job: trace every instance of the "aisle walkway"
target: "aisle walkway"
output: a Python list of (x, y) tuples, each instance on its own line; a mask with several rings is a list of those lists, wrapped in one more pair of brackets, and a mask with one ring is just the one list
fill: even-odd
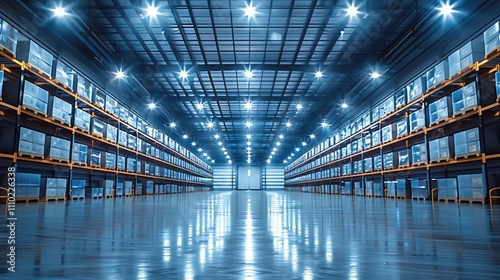
[(17, 205), (17, 271), (15, 275), (6, 272), (6, 230), (1, 229), (1, 279), (250, 279), (496, 279), (500, 272), (500, 206), (491, 211), (489, 206), (439, 203), (433, 206), (425, 202), (281, 192), (216, 192), (155, 196), (107, 200), (82, 201)]

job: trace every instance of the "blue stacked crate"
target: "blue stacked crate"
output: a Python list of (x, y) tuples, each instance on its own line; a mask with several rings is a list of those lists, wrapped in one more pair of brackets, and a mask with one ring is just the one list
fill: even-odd
[(395, 154), (392, 152), (388, 152), (390, 153), (385, 153), (383, 156), (383, 169), (387, 170), (388, 169), (392, 169), (396, 167), (394, 163), (395, 161), (395, 157), (394, 159)]
[(383, 183), (379, 182), (374, 182), (373, 185), (373, 196), (379, 197), (383, 197), (384, 195), (384, 188)]
[(54, 96), (50, 96), (49, 98), (48, 115), (54, 120), (71, 126), (71, 122), (73, 106), (70, 103), (66, 102), (59, 98)]
[(88, 113), (78, 108), (75, 111), (75, 115), (74, 124), (75, 128), (86, 132), (90, 132), (91, 115)]
[(23, 109), (28, 109), (38, 114), (42, 115), (47, 116), (48, 103), (48, 99), (49, 95), (47, 91), (43, 89), (28, 81), (25, 81), (24, 86), (22, 105)]
[(127, 147), (131, 149), (136, 150), (137, 148), (137, 139), (134, 135), (128, 134), (127, 137)]
[(46, 192), (45, 197), (48, 198), (64, 198), (66, 194), (66, 191), (67, 179), (59, 178), (47, 178), (46, 181)]
[(416, 179), (411, 179), (411, 190), (412, 198), (417, 199), (428, 199), (427, 182), (426, 180)]
[(104, 180), (104, 193), (106, 197), (113, 197), (114, 195), (114, 189), (113, 191), (114, 185), (114, 181), (112, 180)]
[(137, 121), (138, 119), (137, 115), (131, 112), (130, 112), (128, 116), (126, 121), (129, 125), (133, 127), (137, 127)]
[(406, 87), (396, 93), (395, 96), (395, 109), (398, 109), (404, 106), (407, 102), (406, 101), (407, 93), (407, 89)]
[(92, 129), (91, 133), (96, 136), (100, 138), (104, 138), (104, 135), (106, 127), (106, 123), (99, 119), (95, 117), (93, 118), (92, 119)]
[(469, 42), (459, 49), (450, 55), (448, 59), (449, 69), (449, 76), (452, 77), (460, 73), (465, 69), (470, 67), (476, 62), (484, 60), (484, 40), (483, 36), (479, 36), (474, 40)]
[(137, 160), (136, 164), (136, 168), (135, 172), (141, 174), (142, 174), (142, 161), (138, 160)]
[(93, 98), (93, 102), (96, 106), (102, 108), (100, 109), (105, 109), (106, 94), (101, 90), (100, 89), (96, 89), (94, 92)]
[(458, 182), (459, 198), (461, 201), (464, 200), (470, 201), (475, 200), (480, 200), (484, 202), (485, 194), (485, 185), (483, 179), (482, 174), (470, 174), (466, 175), (458, 175)]
[(343, 176), (350, 175), (351, 175), (351, 165), (349, 162), (348, 164), (344, 164), (342, 167), (342, 174)]
[(439, 200), (445, 200), (445, 201), (458, 199), (458, 195), (457, 180), (456, 178), (444, 178), (440, 179), (437, 179), (438, 196)]
[(118, 106), (119, 116), (118, 116), (121, 120), (125, 122), (128, 116), (128, 109), (123, 106), (123, 105), (119, 103)]
[(461, 115), (471, 110), (476, 110), (477, 108), (476, 82), (472, 82), (464, 87), (452, 93), (453, 111), (453, 116)]
[(122, 182), (118, 182), (116, 186), (115, 194), (114, 192), (115, 197), (122, 197), (124, 194), (124, 183)]
[(93, 148), (89, 154), (89, 160), (90, 166), (95, 167), (101, 167), (101, 152), (98, 150), (94, 149)]
[(406, 118), (404, 118), (396, 122), (396, 138), (398, 138), (406, 136), (408, 133), (408, 119)]
[(49, 160), (69, 163), (70, 155), (71, 151), (70, 150), (70, 141), (53, 136), (47, 136), (45, 146), (45, 155)]
[(395, 198), (396, 196), (396, 188), (397, 182), (395, 181), (385, 181), (384, 183), (386, 191), (387, 198), (388, 197)]
[[(369, 111), (362, 116), (362, 120), (363, 128), (370, 126), (371, 122), (371, 114)], [(330, 137), (330, 146), (333, 146), (334, 144), (334, 138), (332, 137)]]
[(141, 196), (143, 193), (143, 184), (141, 183), (137, 183), (136, 186), (135, 195), (137, 196)]
[(0, 19), (0, 49), (2, 50), (6, 50), (12, 54), (13, 55), (15, 55), (17, 50), (18, 32), (18, 30), (14, 28), (4, 20)]
[(128, 196), (132, 195), (133, 183), (132, 181), (125, 181), (124, 184), (123, 194), (126, 196)]
[(15, 195), (17, 200), (30, 199), (38, 199), (40, 195), (41, 175), (39, 174), (21, 173), (17, 173), (15, 180), (16, 184), (15, 189)]
[(365, 195), (368, 196), (373, 196), (373, 181), (366, 181), (365, 184)]
[(364, 191), (363, 187), (362, 182), (355, 182), (354, 185), (354, 194), (358, 196), (364, 196)]
[(450, 150), (451, 143), (453, 138), (447, 136), (445, 137), (440, 138), (430, 141), (429, 140), (430, 159), (430, 163), (437, 162), (445, 161), (449, 161), (451, 157)]
[(75, 80), (76, 75), (75, 71), (60, 61), (57, 61), (55, 69), (55, 75), (52, 75), (54, 76), (56, 81), (65, 86), (66, 86), (67, 89), (72, 90), (73, 90), (74, 78)]
[(455, 158), (459, 158), (463, 157), (466, 158), (469, 156), (479, 156), (481, 151), (480, 147), (479, 134), (479, 130), (477, 127), (472, 129), (454, 134), (454, 141), (455, 149), (454, 147), (455, 154)]
[(382, 141), (383, 143), (387, 143), (391, 141), (395, 138), (396, 131), (393, 128), (393, 124), (389, 124), (389, 125), (383, 127), (382, 130)]
[(34, 68), (47, 77), (52, 79), (52, 72), (53, 56), (48, 52), (32, 41), (19, 41), (17, 47), (17, 56), (19, 60), (27, 63), (29, 67)]
[(393, 112), (395, 108), (394, 100), (394, 96), (392, 94), (391, 96), (381, 103), (379, 107), (379, 116), (381, 119)]
[(102, 198), (104, 194), (104, 189), (102, 188), (92, 188), (91, 190), (91, 194), (92, 198)]
[(404, 149), (406, 150), (400, 151), (399, 151), (397, 155), (398, 157), (398, 166), (399, 168), (408, 167), (410, 166), (410, 163), (408, 150)]
[(367, 135), (363, 137), (363, 143), (364, 141), (363, 145), (365, 149), (368, 149), (372, 147), (372, 136), (371, 134), (367, 134)]
[(418, 131), (421, 129), (423, 129), (425, 126), (425, 113), (423, 108), (414, 112), (409, 115), (410, 127), (410, 133)]
[(72, 157), (72, 163), (82, 165), (87, 165), (87, 156), (88, 148), (86, 145), (78, 143), (74, 143), (73, 146)]
[(423, 144), (419, 144), (412, 146), (412, 165), (414, 166), (424, 164), (428, 163), (427, 162), (427, 149), (425, 143), (421, 143)]
[(93, 98), (95, 89), (92, 83), (83, 77), (79, 75), (78, 80), (77, 87), (77, 91), (78, 97), (88, 101), (92, 101), (92, 96)]
[(396, 181), (397, 183), (396, 188), (397, 188), (396, 192), (396, 196), (399, 198), (411, 198), (411, 182), (405, 179), (397, 179)]
[(117, 142), (118, 132), (118, 128), (110, 124), (106, 124), (105, 134), (105, 138), (111, 142), (115, 143)]
[(372, 138), (371, 136), (372, 143), (372, 147), (375, 147), (381, 144), (381, 135), (380, 130), (375, 130), (377, 131), (372, 132)]
[(129, 172), (136, 172), (137, 167), (136, 166), (136, 159), (131, 157), (129, 157), (127, 158), (126, 167), (127, 165), (126, 171)]
[(351, 195), (352, 193), (352, 182), (348, 181), (346, 181), (342, 187), (342, 192), (340, 192), (344, 195)]
[(430, 126), (437, 124), (443, 121), (447, 121), (450, 116), (451, 107), (451, 100), (449, 96), (446, 96), (434, 102), (429, 105), (429, 122)]
[(373, 170), (373, 162), (372, 158), (365, 158), (364, 161), (364, 172), (372, 172)]
[(117, 167), (117, 169), (121, 171), (125, 171), (126, 167), (126, 160), (125, 156), (118, 156)]
[(372, 122), (376, 122), (380, 119), (380, 115), (379, 108), (378, 106), (374, 108), (371, 111), (371, 118)]
[(40, 132), (35, 131), (27, 128), (21, 127), (20, 130), (20, 139), (18, 149), (18, 154), (22, 156), (24, 155), (26, 156), (42, 158), (42, 160), (44, 156), (45, 144), (45, 134)]
[(422, 96), (422, 95), (425, 91), (425, 87), (426, 83), (425, 82), (425, 77), (419, 77), (413, 82), (408, 85), (407, 86), (407, 101), (410, 102)]
[(373, 169), (376, 171), (381, 171), (383, 167), (382, 160), (382, 156), (380, 155), (378, 155), (373, 157)]
[(105, 106), (105, 110), (113, 115), (118, 117), (119, 116), (118, 107), (118, 102), (113, 98), (109, 95), (106, 95)]
[(121, 130), (119, 130), (118, 133), (118, 144), (122, 146), (126, 147), (128, 142), (128, 135), (125, 131)]
[(441, 62), (437, 65), (429, 70), (426, 74), (427, 85), (427, 89), (430, 89), (440, 84), (447, 79), (448, 79), (449, 75), (448, 60), (447, 62), (446, 60)]
[(485, 31), (483, 35), (484, 40), (484, 44), (485, 54), (487, 55), (497, 50), (500, 46), (500, 41), (499, 22), (495, 22), (492, 26)]
[(101, 161), (103, 165), (102, 167), (106, 168), (107, 169), (112, 169), (112, 170), (116, 169), (116, 154), (114, 153), (106, 152), (102, 152), (101, 155)]
[(83, 180), (73, 179), (71, 183), (70, 194), (70, 198), (72, 199), (76, 199), (85, 198), (85, 190), (86, 180)]

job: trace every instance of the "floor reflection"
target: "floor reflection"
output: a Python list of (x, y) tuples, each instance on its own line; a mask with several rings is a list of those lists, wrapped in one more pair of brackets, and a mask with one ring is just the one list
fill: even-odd
[[(438, 203), (434, 205), (421, 201), (391, 200), (283, 192), (215, 192), (154, 196), (108, 200), (94, 200), (32, 204), (18, 204), (17, 209), (18, 221), (17, 228), (16, 275), (8, 273), (5, 267), (0, 273), (2, 279), (270, 279), (457, 279), (495, 279), (500, 271), (500, 208), (478, 205)], [(2, 253), (0, 261), (6, 264), (6, 256)], [(6, 230), (2, 229), (2, 239), (6, 240)], [(6, 241), (0, 246), (6, 253)]]

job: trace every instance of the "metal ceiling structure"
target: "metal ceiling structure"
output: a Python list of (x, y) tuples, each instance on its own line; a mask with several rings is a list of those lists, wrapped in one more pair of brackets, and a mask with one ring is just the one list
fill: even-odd
[[(254, 164), (263, 164), (277, 148), (271, 163), (281, 163), (297, 148), (301, 148), (303, 141), (310, 145), (330, 133), (343, 121), (357, 112), (351, 109), (361, 105), (368, 106), (379, 98), (373, 94), (385, 86), (388, 93), (415, 70), (409, 64), (416, 64), (428, 51), (444, 55), (442, 48), (452, 41), (449, 31), (464, 27), (467, 18), (473, 18), (497, 5), (494, 1), (458, 1), (453, 9), (460, 11), (451, 25), (439, 16), (440, 0), (366, 0), (362, 1), (308, 0), (255, 0), (250, 3), (243, 0), (177, 0), (152, 2), (139, 0), (87, 0), (68, 2), (68, 10), (78, 18), (76, 25), (66, 39), (69, 43), (76, 38), (88, 47), (83, 51), (91, 59), (96, 58), (108, 66), (111, 72), (123, 67), (128, 78), (135, 78), (149, 93), (130, 106), (147, 106), (146, 101), (153, 102), (163, 110), (165, 124), (177, 123), (171, 132), (179, 136), (187, 134), (184, 145), (189, 146), (193, 141), (219, 163), (228, 162), (222, 150), (223, 146), (234, 163), (247, 163), (247, 147), (251, 147), (251, 159)], [(45, 1), (33, 1), (30, 5), (48, 13), (52, 7)], [(245, 16), (245, 8), (250, 5), (256, 9), (255, 17)], [(352, 3), (360, 11), (354, 16), (348, 15), (347, 10)], [(384, 74), (380, 80), (371, 80), (370, 75), (375, 70)], [(156, 17), (148, 15), (147, 6), (158, 8)], [(253, 78), (245, 77), (246, 70), (252, 70)], [(179, 75), (184, 69), (188, 75), (185, 79)], [(350, 104), (346, 110), (340, 107), (343, 102)], [(309, 138), (310, 133), (318, 136), (314, 140)], [(316, 77), (317, 70), (324, 75), (320, 78)], [(214, 123), (213, 129), (209, 127), (209, 121)], [(327, 127), (320, 126), (323, 121), (327, 123)], [(300, 110), (296, 108), (298, 104), (304, 107)], [(244, 107), (250, 101), (251, 108)], [(252, 127), (245, 127), (251, 121)]]

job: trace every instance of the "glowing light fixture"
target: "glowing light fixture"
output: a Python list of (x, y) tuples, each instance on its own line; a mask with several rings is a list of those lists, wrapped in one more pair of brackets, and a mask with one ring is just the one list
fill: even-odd
[(250, 5), (247, 4), (244, 10), (245, 14), (244, 15), (248, 17), (248, 19), (254, 18), (257, 13), (256, 9), (257, 8), (253, 6), (251, 2)]
[(442, 6), (439, 8), (438, 9), (443, 16), (447, 16), (454, 12), (453, 7), (453, 6), (449, 4), (449, 2), (445, 3), (441, 3)]
[(201, 111), (204, 110), (204, 104), (200, 102), (195, 104), (197, 105), (196, 106), (197, 110)]
[(58, 7), (57, 7), (53, 9), (52, 9), (54, 16), (59, 17), (63, 17), (69, 14), (67, 13), (65, 8), (60, 6)]
[(191, 144), (192, 146), (196, 146), (197, 143), (193, 141)]
[(220, 135), (218, 134), (217, 134), (214, 136), (216, 140), (220, 139)]
[(253, 105), (251, 102), (246, 102), (244, 106), (245, 109), (247, 110), (251, 110)]
[(246, 127), (249, 128), (253, 126), (253, 123), (251, 121), (247, 121), (245, 124)]
[(371, 78), (373, 79), (377, 79), (381, 77), (381, 74), (377, 72), (373, 72), (372, 74), (371, 72)]
[(351, 17), (356, 16), (359, 12), (357, 7), (352, 4), (351, 6), (350, 4), (347, 10), (347, 14)]
[(175, 128), (176, 126), (176, 125), (173, 121), (171, 124), (170, 122), (170, 126), (171, 128)]
[(303, 109), (303, 105), (301, 104), (297, 104), (296, 107), (297, 110), (299, 110)]
[(348, 104), (346, 104), (345, 102), (341, 104), (341, 106), (344, 110), (345, 109), (349, 107)]
[(290, 121), (289, 121), (288, 122), (287, 121), (285, 125), (287, 126), (285, 127), (291, 127), (292, 125)]
[(303, 145), (301, 146), (306, 146), (308, 144), (305, 142), (300, 143)]
[(313, 134), (311, 134), (310, 137), (311, 139), (315, 139), (315, 135)]
[(182, 80), (183, 80), (187, 79), (189, 75), (187, 71), (183, 70), (179, 73), (179, 74)]
[(151, 18), (156, 18), (159, 13), (159, 8), (154, 6), (153, 4), (149, 5), (148, 5), (146, 9), (144, 9), (146, 13), (146, 15), (144, 16)]
[(282, 139), (285, 137), (283, 135), (279, 135), (279, 138)]
[(121, 79), (125, 77), (125, 72), (121, 69), (119, 70), (116, 72), (115, 71), (115, 76), (117, 79)]
[(323, 77), (323, 73), (321, 71), (317, 71), (315, 74), (315, 77), (318, 78), (318, 79)]
[(207, 123), (207, 127), (209, 128), (213, 128), (214, 126), (214, 122), (210, 121)]
[(149, 109), (155, 109), (156, 108), (156, 104), (154, 103), (149, 103), (148, 106)]
[(182, 137), (184, 138), (182, 139), (187, 139), (188, 137), (187, 133), (186, 135), (185, 133)]
[(248, 80), (249, 79), (253, 78), (253, 71), (249, 70), (246, 70), (245, 72), (245, 76)]
[(294, 149), (296, 150), (294, 151), (299, 152), (300, 150), (300, 148), (298, 147)]
[(246, 138), (249, 139), (253, 138), (251, 137), (253, 136), (249, 134), (248, 133)]

